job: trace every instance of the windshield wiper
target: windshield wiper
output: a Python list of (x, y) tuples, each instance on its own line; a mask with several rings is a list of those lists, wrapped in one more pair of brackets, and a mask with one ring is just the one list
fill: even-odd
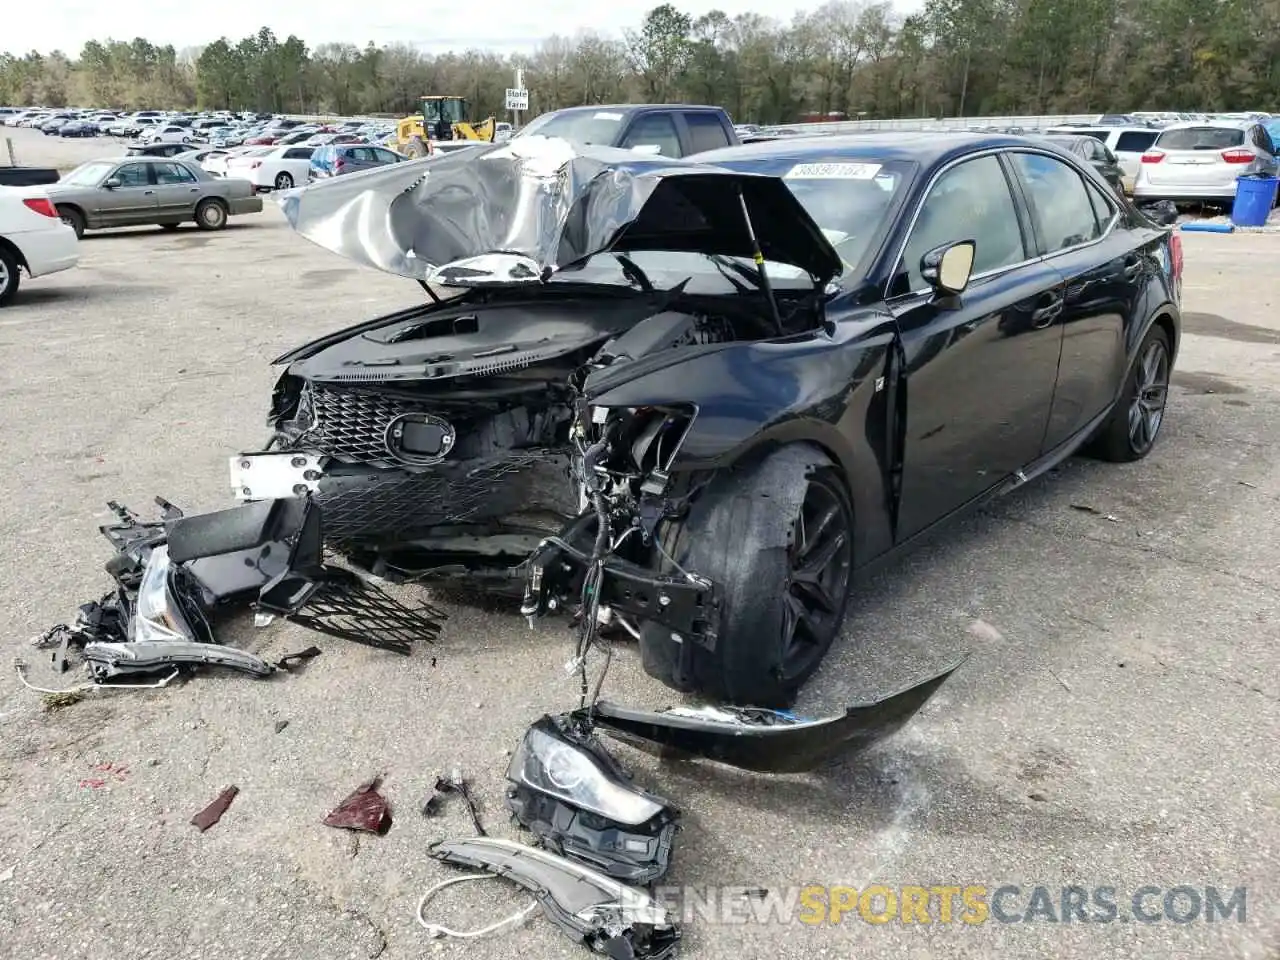
[(709, 253), (705, 254), (720, 270), (723, 276), (725, 268), (730, 270), (738, 276), (751, 282), (751, 288), (744, 287), (732, 278), (727, 276), (725, 277), (737, 288), (738, 292), (745, 292), (749, 289), (760, 289), (760, 278), (758, 272), (745, 266), (733, 258), (720, 254)]

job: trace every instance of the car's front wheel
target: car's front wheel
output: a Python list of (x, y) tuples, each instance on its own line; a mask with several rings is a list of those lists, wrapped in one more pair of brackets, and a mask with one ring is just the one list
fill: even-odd
[(1148, 333), (1138, 351), (1136, 360), (1127, 377), (1119, 402), (1090, 445), (1090, 451), (1102, 459), (1114, 462), (1130, 462), (1145, 458), (1154, 447), (1165, 416), (1172, 364), (1171, 346), (1167, 332), (1156, 324)]
[(845, 614), (853, 565), (853, 511), (845, 484), (828, 457), (814, 446), (799, 444), (784, 446), (752, 464), (722, 474), (691, 507), (688, 517), (661, 532), (666, 572), (688, 571), (712, 579), (723, 587), (719, 633), (712, 650), (687, 638), (675, 639), (671, 631), (651, 622), (643, 625), (640, 641), (645, 672), (679, 690), (696, 691), (732, 703), (778, 707), (792, 704), (801, 686), (817, 669), (840, 630)]

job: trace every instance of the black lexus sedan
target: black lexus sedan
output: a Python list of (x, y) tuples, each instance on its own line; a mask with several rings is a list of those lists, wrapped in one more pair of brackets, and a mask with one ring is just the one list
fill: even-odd
[(524, 584), (523, 613), (584, 610), (583, 622), (619, 624), (638, 637), (645, 670), (671, 686), (750, 705), (789, 704), (839, 635), (853, 577), (956, 514), (1033, 479), (1078, 450), (1117, 462), (1143, 459), (1158, 439), (1180, 334), (1181, 238), (1133, 208), (1087, 164), (1051, 143), (1004, 135), (927, 133), (781, 139), (673, 160), (532, 138), (319, 183), (286, 200), (285, 213), (296, 232), (357, 262), (420, 282), (425, 303), (316, 340), (284, 355), (268, 421), (274, 433), (267, 450), (231, 458), (232, 483), (243, 499), (304, 494), (318, 501), (332, 547), (384, 575), (517, 575)]

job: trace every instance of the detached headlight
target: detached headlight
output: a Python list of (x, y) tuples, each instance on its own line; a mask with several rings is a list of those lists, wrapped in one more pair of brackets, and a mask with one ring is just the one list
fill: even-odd
[(558, 734), (549, 719), (545, 718), (528, 730), (512, 759), (507, 778), (515, 783), (613, 821), (629, 826), (638, 826), (651, 820), (666, 808), (660, 801), (619, 780), (612, 771), (606, 771), (602, 763), (586, 749), (572, 743)]
[(171, 566), (166, 545), (159, 545), (152, 550), (140, 584), (130, 632), (134, 642), (159, 641), (199, 642), (183, 614), (171, 584)]

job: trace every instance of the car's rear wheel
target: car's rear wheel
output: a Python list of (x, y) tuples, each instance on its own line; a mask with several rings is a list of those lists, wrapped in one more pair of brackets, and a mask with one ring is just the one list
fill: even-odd
[(1130, 462), (1145, 458), (1154, 447), (1165, 415), (1172, 363), (1171, 346), (1167, 332), (1158, 325), (1152, 327), (1138, 350), (1137, 358), (1128, 376), (1119, 402), (1090, 445), (1090, 451), (1102, 459), (1114, 462)]
[(86, 228), (86, 220), (81, 212), (73, 208), (67, 208), (59, 207), (58, 211), (61, 221), (73, 229), (77, 238), (82, 238)]
[(276, 176), (274, 183), (275, 189), (280, 190), (286, 190), (294, 187), (294, 181), (291, 175), (286, 172), (282, 172)]
[(825, 453), (805, 443), (782, 447), (752, 465), (720, 476), (697, 501), (683, 521), (661, 532), (663, 548), (669, 556), (665, 570), (680, 569), (712, 579), (723, 587), (720, 629), (713, 651), (686, 638), (675, 641), (670, 630), (650, 622), (642, 626), (640, 642), (643, 666), (650, 675), (679, 690), (695, 691), (733, 703), (772, 706), (791, 705), (804, 682), (815, 672), (839, 632), (846, 609), (853, 562), (853, 513), (846, 487)]
[(0, 247), (0, 306), (4, 306), (16, 295), (20, 282), (20, 270), (17, 258), (9, 249)]
[(196, 208), (195, 217), (198, 227), (203, 230), (221, 230), (227, 223), (227, 209), (219, 200), (207, 199), (200, 202)]

